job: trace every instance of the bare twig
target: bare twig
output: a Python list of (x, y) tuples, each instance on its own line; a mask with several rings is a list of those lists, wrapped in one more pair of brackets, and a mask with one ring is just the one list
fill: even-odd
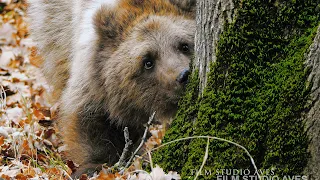
[(195, 178), (193, 179), (196, 180), (197, 179), (201, 172), (207, 160), (209, 151), (210, 138), (208, 138), (207, 143), (205, 155), (203, 159), (202, 165), (201, 166), (197, 173)]
[(130, 151), (130, 147), (132, 144), (132, 140), (129, 139), (129, 132), (128, 127), (125, 127), (124, 130), (125, 143), (125, 147), (124, 148), (121, 156), (118, 162), (118, 166), (121, 167), (125, 165), (126, 164), (125, 159)]
[(134, 152), (127, 163), (124, 169), (122, 170), (121, 170), (120, 174), (121, 174), (125, 171), (123, 170), (129, 167), (132, 161), (136, 154), (137, 154), (144, 144), (146, 140), (148, 130), (150, 126), (152, 121), (154, 120), (155, 114), (157, 112), (154, 112), (150, 117), (145, 129), (143, 136), (141, 140), (141, 142), (138, 147)]
[[(177, 142), (193, 139), (199, 139), (204, 138), (213, 139), (226, 142), (234, 145), (244, 150), (249, 157), (251, 162), (253, 166), (256, 171), (257, 172), (259, 172), (257, 167), (255, 163), (253, 158), (247, 149), (243, 146), (239, 144), (226, 139), (210, 136), (192, 136), (194, 137), (189, 137), (177, 139), (163, 144), (157, 147), (150, 150), (150, 151), (154, 151), (167, 145)], [(258, 175), (258, 179), (260, 180), (261, 178), (259, 173), (256, 174)]]
[(151, 154), (151, 151), (147, 150), (147, 151), (149, 158), (149, 162), (150, 160), (149, 164), (150, 162), (151, 171), (153, 171), (153, 167), (154, 168)]
[(6, 104), (6, 93), (3, 86), (1, 84), (0, 87), (0, 110), (5, 110)]

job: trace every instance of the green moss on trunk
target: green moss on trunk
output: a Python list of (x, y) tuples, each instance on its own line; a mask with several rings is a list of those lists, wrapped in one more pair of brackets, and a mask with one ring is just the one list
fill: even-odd
[[(168, 142), (179, 138), (200, 135), (208, 135), (228, 139), (245, 146), (253, 156), (259, 169), (268, 169), (275, 168), (274, 173), (279, 176), (301, 174), (306, 164), (309, 155), (307, 151), (308, 143), (308, 138), (304, 132), (304, 126), (300, 119), (302, 112), (308, 108), (307, 104), (309, 89), (306, 89), (306, 80), (308, 73), (304, 65), (305, 55), (312, 41), (319, 23), (319, 1), (301, 0), (282, 1), (278, 0), (267, 1), (263, 0), (244, 0), (236, 21), (232, 24), (228, 24), (220, 38), (217, 55), (217, 62), (211, 66), (211, 70), (208, 76), (208, 83), (202, 98), (198, 98), (197, 86), (198, 82), (196, 72), (194, 74), (185, 96), (180, 103), (180, 108), (174, 121), (166, 136), (164, 141)], [(175, 170), (182, 174), (183, 180), (195, 176), (194, 170), (199, 169), (203, 159), (207, 140), (191, 140), (169, 145), (154, 154), (154, 161), (166, 170)], [(205, 168), (210, 174), (199, 176), (203, 179), (212, 179), (216, 174), (216, 170), (223, 169), (249, 169), (254, 172), (249, 159), (241, 149), (226, 143), (211, 140), (208, 159)]]

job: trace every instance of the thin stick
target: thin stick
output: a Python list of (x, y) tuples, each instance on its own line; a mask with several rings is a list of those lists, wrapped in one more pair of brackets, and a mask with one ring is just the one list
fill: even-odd
[(6, 93), (3, 86), (1, 84), (0, 87), (0, 110), (4, 110), (6, 106)]
[(209, 147), (210, 141), (209, 143), (210, 139), (211, 138), (208, 138), (207, 143), (205, 155), (203, 159), (203, 161), (201, 166), (197, 173), (195, 178), (193, 179), (196, 180), (197, 179), (201, 172), (207, 160), (208, 156)]
[(125, 127), (124, 129), (125, 145), (125, 146), (122, 153), (120, 158), (118, 162), (118, 166), (121, 167), (125, 165), (126, 164), (125, 159), (130, 150), (129, 148), (132, 144), (132, 140), (129, 139), (129, 132), (128, 127)]
[(153, 170), (153, 161), (152, 160), (151, 151), (147, 150), (148, 155), (149, 157), (151, 169), (152, 172)]
[[(188, 137), (175, 140), (165, 143), (157, 147), (150, 150), (151, 151), (157, 150), (158, 149), (164, 146), (177, 142), (187, 140), (201, 138), (206, 138), (218, 140), (222, 141), (227, 142), (234, 145), (239, 147), (244, 150), (249, 157), (251, 162), (254, 167), (257, 173), (258, 171), (259, 172), (257, 167), (256, 166), (256, 165), (253, 158), (250, 154), (246, 148), (241, 145), (231, 141), (221, 138), (209, 136), (196, 136), (192, 137)], [(260, 174), (258, 173), (257, 174), (259, 179), (261, 179)]]
[[(124, 169), (128, 168), (130, 165), (132, 161), (136, 154), (137, 154), (144, 144), (146, 139), (147, 134), (149, 127), (155, 116), (155, 112), (156, 113), (155, 111), (150, 117), (144, 132), (144, 134), (142, 138), (141, 142), (138, 147), (134, 152), (129, 160), (126, 165)], [(122, 172), (123, 174), (123, 169), (120, 173)]]

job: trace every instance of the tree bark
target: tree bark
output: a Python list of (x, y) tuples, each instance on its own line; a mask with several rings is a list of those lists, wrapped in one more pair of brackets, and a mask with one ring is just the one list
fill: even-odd
[(199, 78), (200, 82), (199, 87), (201, 93), (202, 93), (207, 82), (207, 74), (210, 70), (209, 64), (216, 61), (216, 49), (219, 38), (224, 26), (225, 22), (231, 23), (234, 19), (236, 12), (235, 6), (232, 0), (202, 0), (197, 2), (197, 16), (196, 20), (197, 26), (195, 38), (195, 48), (196, 52), (195, 55), (195, 59), (193, 63), (193, 68), (199, 70)]
[(311, 158), (309, 159), (308, 164), (305, 170), (306, 175), (310, 175), (310, 179), (320, 179), (320, 99), (319, 101), (320, 95), (320, 38), (320, 25), (318, 28), (317, 34), (312, 45), (310, 47), (310, 51), (307, 57), (306, 65), (311, 71), (310, 76), (309, 74), (308, 80), (312, 86), (311, 89), (311, 95), (310, 93), (312, 107), (307, 114), (305, 119), (306, 123), (306, 130), (311, 140), (309, 146), (309, 150), (311, 154)]
[(197, 26), (195, 40), (195, 44), (196, 50), (195, 59), (193, 63), (193, 69), (199, 69), (199, 74), (200, 82), (199, 86), (200, 92), (202, 92), (207, 82), (207, 74), (210, 70), (209, 64), (216, 61), (216, 49), (218, 40), (223, 29), (224, 23), (226, 21), (231, 24), (235, 16), (236, 12), (235, 6), (232, 0), (203, 0), (197, 2), (197, 19), (196, 17)]
[[(195, 40), (195, 47), (196, 51), (195, 55), (195, 59), (193, 63), (193, 68), (198, 69), (200, 96), (202, 93), (207, 84), (208, 74), (210, 70), (209, 64), (216, 61), (216, 50), (219, 39), (224, 27), (225, 22), (231, 23), (234, 19), (237, 11), (236, 10), (234, 2), (231, 0), (203, 0), (197, 2), (197, 19), (196, 17), (197, 26)], [(309, 175), (309, 179), (320, 179), (320, 86), (320, 25), (318, 31), (313, 43), (310, 47), (310, 51), (306, 57), (306, 64), (308, 69), (312, 69), (307, 81), (312, 85), (310, 97), (311, 97), (311, 107), (305, 116), (306, 130), (310, 139), (309, 149), (311, 156), (305, 169), (305, 175)]]

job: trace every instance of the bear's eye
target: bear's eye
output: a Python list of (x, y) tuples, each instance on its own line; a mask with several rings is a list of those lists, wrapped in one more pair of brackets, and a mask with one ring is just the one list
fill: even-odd
[(154, 63), (150, 58), (146, 58), (143, 60), (144, 68), (148, 70), (152, 68), (153, 68), (154, 64)]
[(189, 52), (189, 45), (185, 43), (182, 43), (182, 45), (181, 43), (179, 48), (182, 52), (187, 53)]

